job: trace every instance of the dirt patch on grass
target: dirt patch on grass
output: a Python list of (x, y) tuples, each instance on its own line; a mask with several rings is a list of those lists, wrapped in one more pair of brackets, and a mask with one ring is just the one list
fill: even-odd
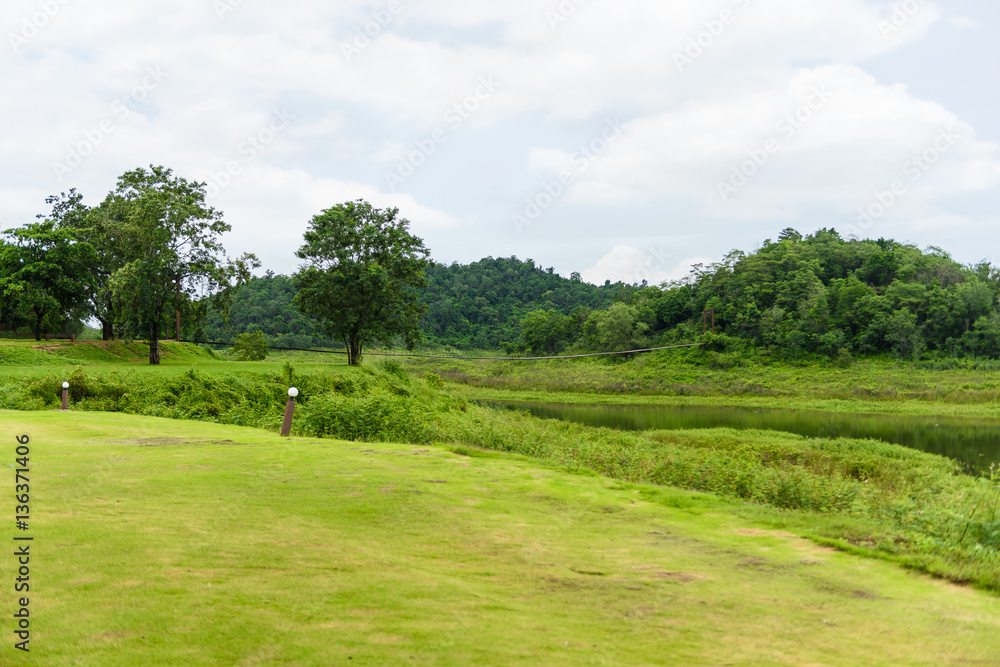
[(111, 440), (109, 444), (124, 445), (134, 445), (146, 447), (177, 446), (182, 446), (197, 447), (211, 445), (238, 446), (245, 446), (250, 447), (254, 446), (230, 440), (192, 440), (187, 438), (171, 437), (150, 437), (148, 438), (138, 438), (115, 440)]
[(706, 578), (697, 574), (686, 572), (673, 572), (668, 571), (664, 572), (655, 572), (652, 576), (657, 579), (664, 579), (678, 583), (691, 583), (704, 580)]
[(737, 534), (749, 536), (768, 536), (788, 538), (796, 538), (800, 537), (792, 533), (781, 531), (771, 531), (751, 528), (749, 529), (739, 529), (735, 531)]

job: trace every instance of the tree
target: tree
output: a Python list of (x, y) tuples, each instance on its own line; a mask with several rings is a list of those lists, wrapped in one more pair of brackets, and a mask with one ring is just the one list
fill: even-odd
[(126, 226), (118, 220), (110, 219), (110, 215), (105, 206), (92, 209), (82, 203), (82, 195), (72, 188), (68, 193), (62, 193), (48, 197), (45, 202), (53, 207), (47, 219), (55, 223), (57, 229), (72, 230), (79, 240), (88, 244), (94, 250), (96, 261), (89, 263), (79, 278), (87, 297), (86, 313), (101, 323), (103, 341), (114, 338), (115, 306), (110, 290), (111, 276), (125, 264), (124, 247), (125, 239), (121, 237)]
[(521, 321), (522, 337), (525, 344), (530, 352), (535, 353), (555, 354), (561, 351), (567, 344), (572, 342), (573, 328), (575, 323), (575, 317), (568, 315), (564, 315), (552, 309), (546, 310), (538, 309), (531, 312)]
[(60, 326), (64, 320), (70, 318), (70, 313), (84, 304), (86, 297), (81, 278), (95, 259), (92, 248), (87, 243), (79, 243), (73, 231), (56, 229), (53, 221), (44, 221), (5, 231), (14, 241), (0, 248), (0, 293), (15, 309), (31, 315), (36, 340), (41, 340), (43, 326), (53, 327)]
[(109, 278), (109, 292), (116, 319), (127, 335), (145, 335), (149, 340), (149, 364), (160, 364), (159, 341), (163, 330), (170, 330), (176, 312), (180, 311), (189, 325), (196, 325), (205, 318), (209, 300), (216, 307), (226, 308), (235, 286), (249, 280), (250, 270), (260, 265), (252, 254), (246, 254), (235, 261), (228, 261), (218, 237), (231, 229), (218, 211), (205, 204), (205, 183), (189, 182), (163, 167), (151, 167), (149, 171), (139, 168), (120, 177), (116, 188), (100, 207), (111, 234), (120, 241), (122, 264)]
[(269, 351), (269, 345), (262, 331), (258, 330), (237, 335), (233, 344), (233, 349), (237, 356), (237, 361), (258, 361), (266, 359)]
[(361, 199), (328, 208), (312, 218), (304, 237), (305, 243), (295, 254), (307, 262), (294, 277), (297, 292), (295, 302), (301, 312), (318, 317), (328, 333), (341, 339), (347, 348), (349, 365), (360, 365), (365, 344), (399, 335), (411, 349), (420, 336), (419, 319), (427, 307), (420, 302), (417, 290), (426, 286), (425, 272), (429, 252), (420, 239), (408, 232), (409, 221), (398, 217), (398, 208), (377, 209)]
[(644, 344), (643, 336), (649, 331), (649, 322), (654, 316), (651, 309), (633, 306), (617, 301), (605, 311), (594, 311), (588, 318), (584, 326), (584, 332), (591, 345), (603, 351), (623, 351)]

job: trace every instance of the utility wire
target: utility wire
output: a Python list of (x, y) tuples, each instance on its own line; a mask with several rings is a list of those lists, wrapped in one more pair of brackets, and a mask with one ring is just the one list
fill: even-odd
[[(536, 357), (462, 356), (430, 355), (377, 352), (364, 352), (365, 355), (372, 356), (404, 357), (415, 358), (448, 359), (522, 361), (551, 360), (618, 355), (700, 346), (705, 343), (696, 343), (678, 345), (611, 352), (592, 353), (572, 355), (540, 356)], [(347, 354), (346, 350), (323, 350), (269, 346), (269, 349), (278, 350), (338, 354)], [(231, 343), (182, 340), (181, 342), (210, 345), (231, 346)]]

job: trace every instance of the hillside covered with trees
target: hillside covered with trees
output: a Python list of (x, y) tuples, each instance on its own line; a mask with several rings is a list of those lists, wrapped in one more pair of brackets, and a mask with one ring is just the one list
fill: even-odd
[(997, 310), (1000, 270), (986, 262), (963, 267), (940, 248), (921, 249), (891, 240), (844, 240), (836, 231), (823, 229), (804, 237), (794, 230), (785, 229), (776, 241), (767, 241), (754, 253), (735, 251), (716, 264), (697, 268), (686, 281), (666, 287), (652, 301), (665, 340), (701, 333), (702, 312), (714, 309), (717, 332), (763, 347), (795, 353), (802, 351), (834, 355), (843, 350), (853, 354), (889, 353), (902, 357), (918, 357), (922, 354), (1000, 357), (1000, 314)]
[[(619, 298), (628, 298), (635, 288), (619, 283), (599, 287), (582, 281), (577, 274), (568, 279), (527, 259), (509, 258), (487, 258), (467, 265), (430, 263), (426, 271), (427, 286), (418, 293), (427, 308), (420, 322), (425, 344), (463, 349), (501, 349), (505, 343), (514, 344), (522, 337), (522, 321), (534, 310), (554, 309), (560, 312), (583, 314), (584, 319), (594, 309), (606, 308)], [(316, 320), (301, 314), (294, 305), (295, 290), (292, 279), (268, 272), (264, 277), (253, 279), (235, 293), (227, 323), (220, 312), (210, 314), (205, 329), (206, 340), (229, 342), (239, 333), (260, 328), (274, 347), (340, 346), (324, 333)]]
[[(430, 263), (421, 298), (428, 308), (421, 321), (425, 343), (462, 349), (489, 349), (542, 354), (619, 350), (700, 340), (714, 310), (715, 346), (753, 347), (783, 359), (811, 354), (843, 359), (884, 353), (901, 358), (970, 356), (1000, 358), (1000, 270), (985, 261), (970, 267), (957, 263), (941, 248), (924, 249), (887, 239), (843, 239), (835, 230), (823, 229), (805, 236), (786, 228), (775, 241), (768, 240), (753, 252), (733, 251), (715, 264), (696, 266), (687, 279), (660, 286), (612, 284), (597, 286), (538, 267), (532, 260), (490, 257), (468, 265)], [(271, 274), (241, 287), (233, 302), (230, 331), (226, 332), (219, 317), (210, 318), (207, 330), (212, 339), (229, 340), (238, 332), (261, 327), (275, 345), (301, 346), (334, 343), (292, 305), (294, 290), (289, 279)]]

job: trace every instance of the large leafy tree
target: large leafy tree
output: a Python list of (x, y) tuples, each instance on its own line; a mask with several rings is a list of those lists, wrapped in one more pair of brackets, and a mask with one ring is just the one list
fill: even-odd
[(41, 340), (43, 327), (53, 328), (72, 318), (72, 311), (83, 306), (86, 298), (84, 279), (87, 269), (95, 260), (93, 249), (86, 243), (80, 242), (72, 230), (58, 229), (53, 221), (41, 221), (5, 231), (10, 241), (0, 246), (0, 293), (8, 308), (21, 312), (30, 317), (36, 340)]
[(424, 274), (429, 253), (421, 239), (408, 232), (409, 221), (398, 217), (398, 208), (377, 209), (361, 199), (332, 207), (313, 217), (304, 236), (305, 243), (295, 254), (306, 262), (294, 278), (297, 291), (295, 302), (301, 312), (318, 317), (329, 334), (342, 340), (347, 347), (349, 365), (360, 365), (365, 344), (401, 335), (411, 348), (420, 336), (419, 319), (426, 307), (420, 302), (418, 290), (426, 285)]
[(55, 224), (57, 229), (71, 230), (79, 240), (86, 243), (93, 249), (97, 261), (91, 262), (79, 276), (80, 284), (86, 295), (86, 314), (100, 322), (103, 340), (111, 340), (115, 335), (116, 308), (110, 289), (111, 276), (125, 264), (123, 235), (126, 228), (120, 221), (111, 219), (104, 207), (90, 208), (83, 204), (81, 194), (72, 188), (68, 193), (50, 196), (45, 201), (53, 208), (47, 219)]
[(100, 206), (99, 218), (120, 253), (120, 266), (110, 275), (107, 292), (116, 321), (128, 336), (142, 336), (149, 340), (149, 363), (158, 365), (160, 333), (172, 329), (175, 312), (181, 312), (189, 328), (203, 320), (209, 303), (225, 308), (235, 286), (249, 280), (251, 269), (259, 265), (255, 257), (248, 254), (229, 262), (218, 238), (231, 229), (219, 212), (205, 203), (205, 183), (190, 182), (174, 175), (169, 168), (152, 167), (128, 172), (120, 177), (116, 188)]

